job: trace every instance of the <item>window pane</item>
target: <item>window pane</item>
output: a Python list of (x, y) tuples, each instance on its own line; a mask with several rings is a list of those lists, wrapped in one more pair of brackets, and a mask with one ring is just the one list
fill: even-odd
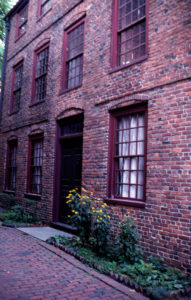
[(42, 0), (41, 7), (41, 15), (42, 15), (51, 8), (51, 0)]
[(30, 170), (31, 174), (30, 179), (31, 177), (30, 187), (30, 191), (37, 194), (41, 193), (41, 189), (42, 171), (42, 139), (38, 139), (40, 140), (36, 140), (32, 141), (31, 158), (31, 166)]
[(144, 115), (141, 111), (140, 113), (133, 113), (133, 114), (117, 118), (116, 144), (116, 157), (115, 157), (117, 169), (115, 170), (116, 176), (116, 186), (115, 190), (118, 196), (133, 199), (143, 199), (144, 170), (144, 158), (145, 128)]
[(38, 54), (37, 55), (36, 75), (35, 84), (35, 102), (38, 102), (43, 100), (46, 98), (47, 80), (48, 63), (49, 53), (49, 49), (48, 47), (42, 51)]
[(11, 143), (8, 145), (9, 149), (8, 167), (8, 186), (7, 186), (9, 190), (15, 190), (16, 188), (16, 162), (17, 144), (15, 143)]

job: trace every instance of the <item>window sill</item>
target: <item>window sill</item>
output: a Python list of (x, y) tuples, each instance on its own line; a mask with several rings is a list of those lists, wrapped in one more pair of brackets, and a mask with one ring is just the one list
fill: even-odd
[(45, 12), (43, 12), (45, 13), (39, 16), (38, 17), (37, 21), (36, 22), (42, 21), (40, 20), (48, 13), (52, 10), (52, 7), (50, 8)]
[(43, 101), (35, 102), (30, 104), (29, 107), (31, 107), (41, 104), (45, 102), (45, 100), (41, 100)]
[(15, 39), (15, 43), (22, 37), (25, 35), (26, 31), (24, 32)]
[(72, 91), (81, 87), (82, 85), (81, 83), (80, 85), (73, 87), (74, 88), (60, 90), (59, 95), (59, 96), (68, 92)]
[(3, 193), (15, 195), (15, 191), (6, 189), (2, 191), (4, 192)]
[(26, 193), (25, 192), (24, 196), (29, 199), (41, 200), (39, 199), (41, 199), (41, 195), (40, 194)]
[(137, 201), (137, 200), (134, 201), (126, 199), (112, 198), (113, 199), (109, 198), (106, 198), (104, 201), (109, 204), (119, 205), (130, 206), (136, 207), (145, 208), (145, 202), (141, 201)]
[(122, 70), (131, 66), (135, 64), (140, 63), (148, 58), (148, 55), (146, 55), (142, 57), (136, 60), (135, 60), (128, 64), (123, 66), (120, 66), (112, 67), (110, 71), (109, 70), (109, 74), (111, 74), (118, 71)]

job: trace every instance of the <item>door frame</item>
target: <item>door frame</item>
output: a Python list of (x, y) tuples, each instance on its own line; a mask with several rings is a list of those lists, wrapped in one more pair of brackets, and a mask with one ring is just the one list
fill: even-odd
[[(62, 141), (65, 140), (69, 140), (81, 137), (83, 140), (83, 131), (80, 133), (73, 134), (63, 137), (61, 135), (61, 126), (63, 122), (67, 124), (67, 123), (71, 123), (71, 119), (72, 120), (74, 121), (79, 120), (83, 122), (83, 114), (78, 115), (62, 119), (57, 121), (56, 126), (56, 131), (55, 160), (54, 184), (54, 191), (53, 212), (53, 222), (59, 222), (59, 218), (60, 200), (61, 192), (60, 194), (61, 174), (61, 161), (62, 157), (61, 155), (62, 145)], [(82, 154), (83, 152), (83, 147), (82, 149)], [(82, 162), (83, 160), (83, 155), (82, 157)], [(83, 142), (82, 140), (82, 144), (83, 146)]]

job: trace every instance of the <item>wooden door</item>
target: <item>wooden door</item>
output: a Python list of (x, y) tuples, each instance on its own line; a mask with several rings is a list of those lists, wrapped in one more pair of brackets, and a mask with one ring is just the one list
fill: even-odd
[(81, 184), (82, 162), (82, 137), (77, 137), (79, 138), (74, 138), (63, 140), (61, 143), (61, 174), (60, 205), (59, 213), (60, 217), (60, 222), (67, 223), (68, 220), (67, 215), (71, 213), (66, 202), (67, 201), (66, 197), (71, 189), (77, 188), (81, 191)]

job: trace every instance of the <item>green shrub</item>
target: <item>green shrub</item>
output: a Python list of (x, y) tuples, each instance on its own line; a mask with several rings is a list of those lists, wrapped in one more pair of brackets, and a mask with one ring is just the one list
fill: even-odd
[(92, 211), (91, 207), (92, 205), (92, 201), (87, 194), (82, 196), (78, 193), (76, 189), (70, 191), (68, 196), (66, 198), (68, 199), (66, 203), (67, 203), (71, 211), (71, 215), (68, 215), (68, 218), (72, 218), (71, 219), (77, 228), (78, 230), (79, 235), (83, 243), (87, 243), (90, 237), (91, 231), (91, 225)]
[(27, 213), (24, 207), (20, 205), (16, 205), (12, 206), (11, 210), (8, 211), (0, 214), (0, 219), (9, 223), (27, 223), (31, 224), (38, 223), (38, 224), (40, 223), (38, 218), (35, 214), (31, 214)]
[(78, 230), (79, 235), (83, 243), (89, 243), (92, 247), (95, 252), (102, 254), (106, 251), (107, 244), (109, 239), (109, 232), (111, 228), (110, 223), (110, 217), (107, 212), (106, 208), (106, 204), (102, 204), (101, 199), (94, 199), (92, 193), (89, 197), (87, 193), (83, 188), (83, 195), (80, 195), (76, 189), (72, 189), (67, 197), (67, 203), (71, 211), (71, 215), (68, 215), (68, 218), (72, 220)]
[(103, 254), (107, 253), (107, 248), (109, 239), (109, 235), (111, 228), (110, 221), (110, 217), (107, 212), (106, 208), (106, 204), (104, 204), (100, 206), (102, 207), (98, 207), (96, 208), (92, 207), (93, 214), (92, 221), (92, 226), (91, 243), (95, 252), (99, 254)]
[(7, 210), (11, 209), (11, 207), (15, 205), (16, 201), (16, 197), (12, 194), (0, 193), (0, 202), (2, 206), (6, 209), (9, 209)]
[(133, 220), (129, 215), (128, 217), (123, 220), (120, 224), (120, 231), (119, 235), (120, 249), (121, 255), (124, 256), (127, 261), (127, 262), (132, 263), (138, 262), (141, 256), (140, 251), (137, 246), (138, 241), (140, 240), (140, 236), (138, 232), (138, 230)]

